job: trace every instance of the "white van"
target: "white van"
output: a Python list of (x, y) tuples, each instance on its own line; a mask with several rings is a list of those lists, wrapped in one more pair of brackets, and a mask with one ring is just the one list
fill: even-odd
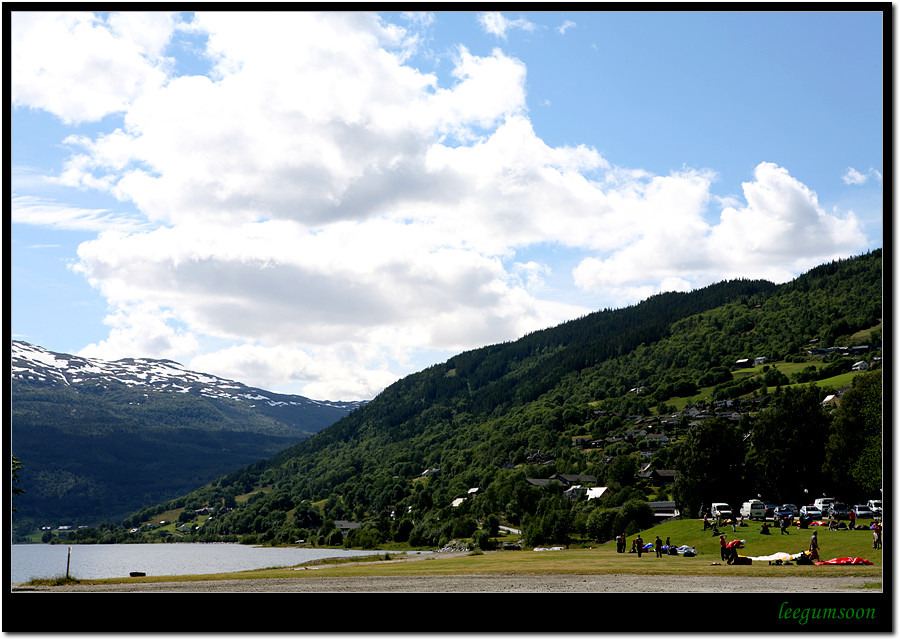
[(872, 510), (873, 514), (877, 517), (882, 517), (882, 500), (869, 500), (866, 505)]
[(743, 503), (740, 510), (740, 514), (743, 518), (750, 519), (765, 519), (766, 513), (766, 504), (759, 500), (751, 500)]
[(815, 499), (813, 504), (820, 510), (823, 516), (828, 512), (830, 505), (834, 503), (835, 498), (819, 498)]
[(710, 510), (710, 514), (713, 519), (717, 517), (725, 519), (732, 518), (733, 516), (732, 511), (730, 507), (727, 503), (712, 503)]

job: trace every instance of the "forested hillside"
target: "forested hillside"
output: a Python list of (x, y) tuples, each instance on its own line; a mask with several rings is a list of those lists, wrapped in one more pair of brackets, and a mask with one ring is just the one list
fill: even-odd
[(326, 403), (295, 396), (268, 393), (241, 384), (189, 371), (174, 362), (130, 359), (108, 362), (54, 353), (27, 343), (13, 341), (11, 396), (12, 448), (22, 465), (20, 481), (28, 490), (17, 499), (16, 527), (95, 524), (105, 520), (118, 521), (144, 505), (171, 499), (251, 462), (265, 459), (335, 422), (356, 407), (357, 403)]
[[(355, 520), (366, 525), (352, 531), (346, 542), (367, 545), (395, 539), (419, 546), (438, 545), (450, 538), (486, 537), (499, 522), (523, 527), (527, 543), (564, 542), (576, 532), (603, 541), (613, 526), (638, 530), (652, 517), (646, 501), (675, 499), (682, 510), (694, 514), (701, 503), (719, 499), (738, 501), (765, 491), (768, 499), (802, 502), (805, 494), (837, 493), (852, 501), (874, 497), (881, 485), (880, 389), (882, 294), (882, 251), (821, 266), (785, 285), (742, 280), (719, 283), (691, 293), (663, 293), (626, 309), (601, 311), (512, 342), (470, 351), (398, 381), (365, 406), (316, 435), (270, 459), (229, 474), (179, 500), (148, 508), (125, 522), (134, 526), (167, 509), (213, 508), (215, 515), (190, 537), (199, 540), (230, 538), (264, 542), (289, 542), (302, 537), (327, 543), (332, 520)], [(569, 475), (580, 484), (608, 487), (602, 500), (569, 499)], [(674, 485), (666, 485), (646, 473), (653, 469), (678, 471)], [(852, 386), (837, 407), (822, 402)], [(856, 362), (865, 362), (869, 372), (852, 371)], [(529, 480), (553, 478), (563, 482), (536, 483)]]

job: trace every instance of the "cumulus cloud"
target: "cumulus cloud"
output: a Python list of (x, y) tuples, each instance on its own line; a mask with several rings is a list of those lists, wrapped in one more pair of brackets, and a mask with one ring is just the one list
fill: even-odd
[(570, 20), (566, 20), (559, 26), (556, 29), (559, 34), (564, 35), (566, 31), (577, 26), (576, 23)]
[(130, 305), (120, 305), (116, 311), (105, 318), (104, 322), (111, 327), (109, 337), (105, 340), (87, 346), (78, 352), (78, 356), (112, 360), (128, 357), (138, 357), (145, 356), (163, 359), (179, 360), (187, 354), (195, 353), (199, 345), (197, 338), (191, 331), (173, 328), (168, 322), (176, 317), (171, 311), (160, 309), (151, 303), (140, 302)]
[[(162, 15), (145, 34), (131, 16), (19, 20), (13, 24), (15, 56), (55, 34), (70, 44), (69, 60), (43, 53), (48, 75), (59, 78), (106, 55), (115, 73), (133, 72), (124, 86), (73, 87), (74, 95), (52, 99), (43, 78), (18, 75), (13, 104), (48, 110), (67, 122), (122, 111), (121, 126), (101, 133), (72, 135), (64, 141), (71, 152), (56, 179), (57, 185), (103, 192), (138, 210), (142, 218), (66, 207), (20, 198), (12, 209), (19, 222), (106, 230), (79, 247), (76, 269), (110, 304), (109, 338), (88, 346), (82, 355), (168, 357), (204, 371), (273, 389), (293, 380), (308, 396), (326, 399), (367, 398), (420, 363), (422, 349), (440, 360), (457, 351), (513, 338), (586, 313), (592, 309), (541, 298), (551, 267), (538, 259), (521, 260), (518, 251), (539, 245), (572, 248), (587, 255), (572, 273), (574, 283), (620, 304), (633, 303), (659, 290), (685, 290), (730, 275), (786, 279), (787, 272), (863, 246), (856, 218), (824, 213), (813, 192), (780, 167), (762, 162), (740, 198), (718, 201), (710, 195), (714, 172), (688, 169), (665, 177), (615, 166), (590, 146), (550, 146), (536, 134), (528, 117), (525, 64), (497, 49), (479, 57), (460, 45), (453, 53), (449, 86), (405, 63), (430, 15), (408, 16), (405, 29), (365, 12), (198, 14), (189, 21)], [(204, 35), (211, 74), (174, 76), (165, 58), (166, 44), (178, 28)], [(483, 27), (501, 38), (512, 28), (533, 29), (529, 22), (483, 13)]]
[(347, 400), (371, 398), (399, 377), (398, 370), (390, 368), (396, 357), (389, 349), (351, 343), (337, 343), (328, 348), (306, 350), (295, 347), (278, 347), (253, 344), (242, 344), (199, 355), (189, 361), (190, 369), (201, 371), (214, 371), (219, 375), (265, 389), (277, 391), (287, 380), (302, 383), (306, 396), (323, 400)]
[[(782, 282), (823, 261), (863, 250), (866, 242), (860, 223), (852, 211), (842, 215), (826, 213), (819, 204), (816, 194), (781, 167), (764, 161), (756, 167), (753, 181), (743, 183), (744, 203), (731, 199), (721, 210), (717, 224), (707, 223), (702, 215), (708, 196), (709, 176), (693, 175), (666, 179), (654, 178), (640, 194), (641, 201), (650, 206), (643, 210), (643, 225), (638, 217), (639, 237), (605, 258), (590, 257), (583, 260), (573, 272), (575, 282), (584, 289), (612, 288), (625, 300), (635, 292), (646, 293), (646, 285), (638, 290), (628, 289), (646, 281), (657, 282), (652, 291), (683, 290), (685, 282), (698, 287), (729, 277), (757, 277)], [(679, 205), (656, 209), (670, 198)]]
[(134, 99), (150, 88), (161, 85), (166, 79), (166, 62), (161, 53), (175, 28), (174, 14), (159, 12), (114, 14), (105, 21), (92, 13), (46, 12), (15, 12), (11, 13), (11, 99), (13, 105), (45, 109), (69, 123), (99, 120), (108, 114), (125, 111)]

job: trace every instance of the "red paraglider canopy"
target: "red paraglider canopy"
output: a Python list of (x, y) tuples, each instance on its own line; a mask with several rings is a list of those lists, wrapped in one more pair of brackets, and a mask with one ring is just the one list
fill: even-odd
[(870, 565), (873, 563), (866, 559), (858, 557), (845, 557), (841, 558), (835, 558), (825, 561), (817, 561), (812, 564), (819, 565)]

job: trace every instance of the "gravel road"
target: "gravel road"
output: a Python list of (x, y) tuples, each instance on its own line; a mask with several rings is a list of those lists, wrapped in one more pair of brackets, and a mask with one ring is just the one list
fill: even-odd
[[(737, 577), (604, 575), (490, 575), (389, 577), (302, 577), (283, 579), (243, 579), (187, 582), (75, 585), (60, 587), (28, 587), (27, 592), (55, 592), (214, 593), (234, 592), (305, 593), (340, 593), (389, 592), (423, 593), (431, 592), (452, 593), (526, 593), (531, 592), (554, 593), (600, 593), (605, 592), (628, 593), (708, 593), (712, 592), (773, 593), (811, 593), (860, 592), (865, 583), (879, 582), (880, 578), (851, 576), (828, 578), (779, 577), (771, 578)], [(869, 593), (878, 593), (883, 589), (864, 589)]]

